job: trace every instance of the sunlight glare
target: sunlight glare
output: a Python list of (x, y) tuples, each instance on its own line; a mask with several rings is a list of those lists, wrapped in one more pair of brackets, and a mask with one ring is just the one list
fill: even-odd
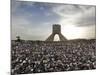
[(72, 25), (68, 25), (70, 26), (62, 26), (62, 32), (65, 36), (67, 39), (77, 39), (84, 36), (85, 29), (81, 27), (76, 27)]

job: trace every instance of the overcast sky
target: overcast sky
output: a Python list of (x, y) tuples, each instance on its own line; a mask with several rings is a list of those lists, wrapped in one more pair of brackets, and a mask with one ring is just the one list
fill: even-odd
[(95, 6), (81, 5), (63, 4), (46, 3), (32, 2), (27, 2), (12, 0), (11, 7), (11, 31), (12, 29), (11, 33), (13, 41), (14, 40), (18, 34), (22, 39), (31, 40), (45, 40), (52, 32), (52, 25), (55, 24), (60, 24), (62, 28), (62, 34), (68, 39), (86, 38), (91, 39), (91, 38), (95, 38), (95, 23), (96, 25), (95, 17), (96, 19), (95, 12)]

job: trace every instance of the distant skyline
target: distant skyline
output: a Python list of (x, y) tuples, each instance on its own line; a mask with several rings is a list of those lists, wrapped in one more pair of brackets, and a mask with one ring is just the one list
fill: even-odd
[(55, 24), (60, 24), (61, 26), (61, 30), (63, 35), (68, 39), (86, 39), (91, 39), (95, 38), (96, 32), (96, 15), (96, 10), (95, 6), (89, 5), (83, 5), (65, 4), (51, 3), (35, 2), (21, 1), (11, 0), (11, 32), (11, 36), (12, 40), (15, 40), (17, 35), (21, 37), (21, 39), (30, 40), (45, 40), (52, 32), (52, 25)]

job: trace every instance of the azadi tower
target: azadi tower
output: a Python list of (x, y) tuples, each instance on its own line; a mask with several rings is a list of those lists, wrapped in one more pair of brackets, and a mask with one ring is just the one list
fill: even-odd
[(54, 37), (57, 33), (58, 34), (60, 41), (67, 41), (67, 39), (62, 35), (61, 30), (61, 25), (57, 24), (54, 24), (52, 30), (52, 34), (45, 40), (48, 41), (54, 41)]

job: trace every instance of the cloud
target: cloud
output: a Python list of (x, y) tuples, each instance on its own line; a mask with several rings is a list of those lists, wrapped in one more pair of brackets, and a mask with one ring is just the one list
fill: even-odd
[(95, 25), (96, 23), (96, 17), (95, 13), (96, 15), (95, 7), (92, 7), (86, 10), (85, 11), (78, 19), (76, 22), (77, 25), (80, 26), (84, 26)]
[(77, 6), (73, 5), (59, 5), (53, 8), (53, 10), (54, 12), (63, 17), (67, 17), (74, 16), (74, 15), (79, 13), (82, 12), (82, 9), (79, 10), (79, 7), (76, 5)]
[(22, 40), (23, 39), (29, 40), (27, 39), (33, 40), (34, 39), (35, 40), (40, 39), (44, 40), (48, 37), (45, 37), (48, 35), (49, 37), (49, 33), (51, 33), (51, 27), (49, 22), (37, 23), (38, 22), (35, 23), (34, 19), (33, 21), (27, 20), (28, 19), (24, 16), (13, 16), (11, 24), (12, 33), (11, 31), (12, 35), (12, 39), (16, 39), (17, 34), (18, 35), (21, 36)]
[[(41, 40), (45, 40), (52, 32), (52, 24), (58, 23), (62, 25), (62, 26), (69, 25), (82, 26), (95, 25), (95, 10), (94, 6), (89, 6), (73, 5), (56, 4), (52, 3), (46, 3), (30, 2), (18, 2), (20, 1), (16, 2), (17, 1), (13, 0), (12, 5), (11, 17), (12, 21), (11, 23), (12, 29), (11, 27), (12, 31), (12, 39), (15, 39), (16, 35), (18, 35), (22, 37), (23, 39), (38, 40), (38, 39)], [(89, 30), (88, 28), (87, 30)]]
[(67, 24), (71, 25), (82, 26), (95, 25), (95, 16), (96, 18), (95, 13), (95, 6), (81, 5), (60, 5), (58, 6), (57, 6), (53, 8), (53, 12), (54, 12), (60, 16), (61, 18), (60, 22), (58, 22), (64, 25), (68, 25)]

